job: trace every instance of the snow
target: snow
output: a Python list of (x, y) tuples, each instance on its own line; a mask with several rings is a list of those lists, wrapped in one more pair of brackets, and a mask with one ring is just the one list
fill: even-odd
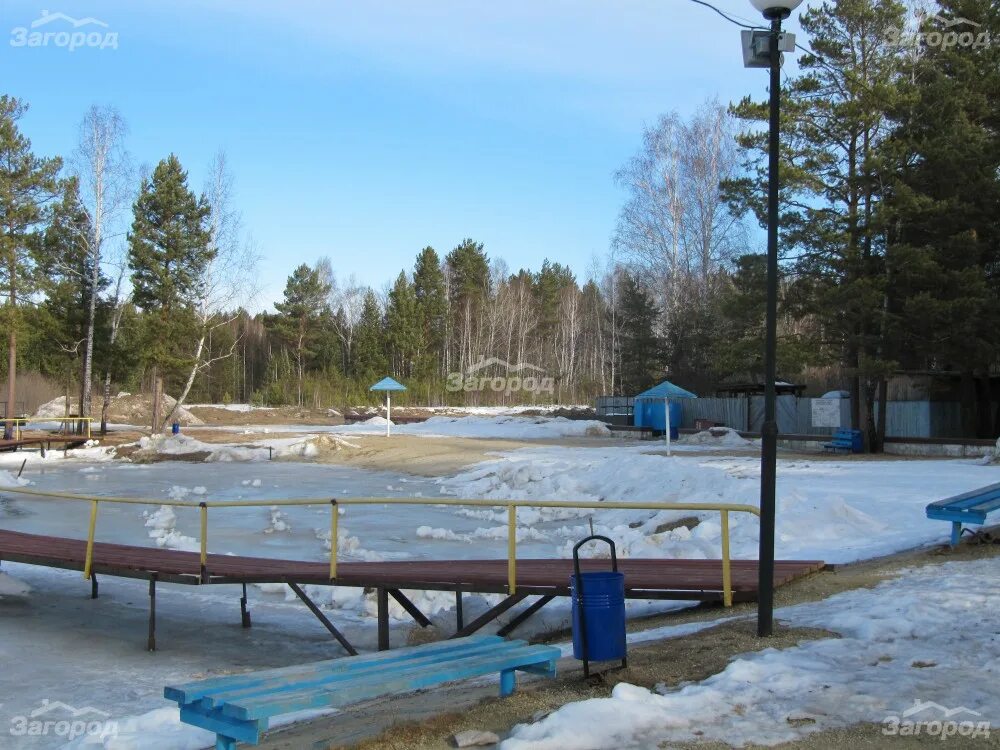
[[(573, 448), (549, 446), (512, 451), (439, 482), (447, 494), (469, 498), (604, 501), (608, 510), (594, 511), (570, 508), (518, 509), (519, 525), (544, 524), (540, 529), (562, 539), (561, 554), (565, 555), (572, 542), (590, 532), (585, 520), (592, 518), (595, 531), (614, 539), (623, 557), (652, 557), (719, 558), (722, 532), (718, 512), (615, 510), (615, 501), (726, 503), (759, 506), (760, 462), (756, 456), (665, 456), (648, 447)], [(941, 542), (947, 531), (943, 523), (926, 519), (924, 509), (927, 503), (1000, 481), (1000, 465), (984, 466), (973, 460), (879, 461), (836, 461), (799, 458), (779, 461), (777, 495), (776, 555), (783, 559), (819, 559), (831, 563), (847, 563)], [(756, 559), (758, 545), (757, 518), (747, 513), (730, 513), (732, 553), (735, 558)], [(699, 521), (693, 529), (662, 529), (692, 515)], [(502, 522), (502, 514), (486, 508), (463, 512)], [(563, 528), (551, 529), (553, 521), (574, 521)]]
[[(490, 438), (497, 439), (524, 440), (554, 439), (573, 437), (598, 437), (611, 435), (605, 423), (595, 420), (569, 419), (562, 417), (524, 416), (487, 416), (458, 417), (432, 416), (423, 422), (393, 426), (393, 434), (426, 437)], [(247, 433), (260, 431), (278, 433), (308, 433), (312, 435), (368, 435), (383, 434), (386, 423), (384, 416), (376, 415), (362, 422), (352, 424), (323, 426), (284, 424), (261, 426), (246, 425), (234, 426), (216, 426), (204, 429)]]
[(227, 404), (219, 403), (202, 403), (198, 404), (189, 404), (188, 409), (201, 408), (208, 408), (224, 410), (239, 413), (248, 413), (254, 411), (260, 411), (264, 412), (273, 411), (273, 409), (269, 407), (254, 406), (250, 404), (242, 403), (231, 403)]
[(11, 597), (27, 595), (31, 591), (31, 587), (27, 584), (0, 571), (0, 597)]
[(753, 448), (761, 443), (743, 438), (736, 430), (726, 427), (715, 427), (700, 432), (685, 436), (676, 441), (674, 445), (681, 446), (692, 445), (731, 448)]
[[(337, 447), (350, 440), (328, 429), (306, 437), (276, 437), (250, 445), (207, 443), (183, 435), (155, 437), (144, 445), (167, 456), (206, 451), (209, 463), (163, 462), (138, 465), (112, 459), (104, 449), (89, 449), (80, 460), (53, 451), (45, 461), (30, 454), (21, 480), (15, 479), (23, 455), (0, 454), (0, 486), (114, 496), (146, 496), (158, 501), (150, 507), (102, 504), (97, 528), (99, 541), (197, 550), (200, 532), (197, 508), (160, 506), (166, 499), (265, 500), (261, 508), (211, 508), (209, 552), (315, 560), (328, 560), (330, 506), (274, 506), (269, 503), (286, 497), (449, 497), (603, 502), (606, 509), (522, 508), (517, 511), (518, 554), (521, 558), (567, 556), (570, 545), (593, 529), (616, 540), (621, 556), (718, 557), (721, 539), (718, 512), (625, 510), (615, 505), (620, 501), (758, 503), (760, 459), (740, 451), (680, 451), (668, 458), (659, 445), (632, 446), (595, 441), (593, 447), (534, 446), (506, 453), (441, 480), (327, 464), (266, 461), (268, 446), (278, 455), (305, 456), (324, 440)], [(100, 694), (102, 705), (139, 738), (147, 730), (155, 745), (120, 737), (120, 747), (184, 748), (197, 741), (186, 728), (161, 718), (163, 684), (218, 674), (329, 658), (340, 653), (284, 584), (250, 587), (254, 628), (243, 632), (233, 611), (239, 587), (183, 588), (163, 584), (157, 598), (163, 647), (151, 661), (143, 651), (146, 594), (143, 582), (108, 578), (97, 601), (86, 599), (79, 572), (50, 570), (4, 562), (4, 572), (35, 592), (0, 599), (0, 694), (12, 696), (4, 710), (29, 711), (44, 697), (79, 703)], [(841, 563), (945, 541), (948, 525), (924, 518), (927, 502), (1000, 481), (1000, 467), (967, 460), (856, 461), (782, 457), (779, 462), (777, 556)], [(506, 548), (506, 512), (502, 508), (433, 506), (342, 506), (338, 542), (341, 560), (504, 558)], [(88, 504), (0, 493), (0, 527), (79, 538), (86, 534)], [(849, 638), (885, 643), (891, 612), (871, 618), (879, 607), (908, 607), (919, 613), (918, 594), (884, 596), (881, 605), (862, 598), (852, 603), (857, 623), (849, 622), (851, 609), (783, 612), (782, 618), (826, 623)], [(362, 650), (376, 647), (375, 595), (357, 588), (310, 586), (306, 591)], [(398, 428), (422, 435), (447, 430), (496, 434), (497, 429), (539, 436), (586, 429), (587, 422), (519, 417), (440, 418)], [(454, 623), (454, 594), (447, 592), (405, 592), (445, 633)], [(730, 518), (734, 558), (757, 557), (756, 517), (734, 512)], [(520, 637), (568, 625), (568, 602), (557, 599), (517, 631)], [(658, 712), (668, 696), (622, 690), (616, 699), (642, 715)], [(405, 643), (415, 624), (395, 602), (391, 603), (393, 645)], [(775, 668), (761, 656), (707, 691), (738, 685), (737, 676)], [(466, 595), (465, 615), (468, 622), (503, 597)], [(942, 589), (941, 617), (953, 616), (964, 593)], [(850, 654), (804, 651), (818, 670)], [(629, 601), (630, 614), (687, 605)], [(923, 639), (934, 612), (926, 613), (913, 632)], [(773, 687), (789, 703), (809, 685), (783, 693)], [(916, 696), (944, 704), (943, 693)], [(496, 625), (506, 623), (521, 610), (514, 607)], [(682, 631), (660, 630), (657, 637), (670, 637)], [(68, 668), (75, 672), (72, 685), (64, 679)]]
[(883, 724), (883, 733), (902, 732), (921, 723), (924, 734), (941, 734), (942, 722), (952, 722), (955, 732), (970, 733), (987, 722), (995, 728), (1000, 724), (1000, 642), (996, 637), (994, 614), (1000, 606), (1000, 557), (972, 562), (955, 562), (904, 571), (900, 577), (870, 589), (857, 589), (817, 602), (778, 610), (777, 617), (792, 627), (826, 628), (841, 637), (807, 641), (783, 651), (771, 648), (737, 657), (721, 672), (705, 680), (675, 689), (649, 690), (625, 683), (615, 686), (610, 697), (569, 703), (535, 724), (517, 726), (502, 750), (585, 750), (601, 748), (644, 748), (672, 742), (716, 741), (740, 748), (751, 743), (770, 746), (799, 739), (815, 732), (869, 722)]

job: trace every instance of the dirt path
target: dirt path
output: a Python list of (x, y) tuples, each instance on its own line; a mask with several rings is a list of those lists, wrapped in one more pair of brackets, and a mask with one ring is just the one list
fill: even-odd
[[(660, 683), (672, 687), (688, 681), (700, 681), (722, 670), (734, 656), (766, 648), (789, 648), (803, 640), (836, 636), (820, 630), (777, 628), (774, 638), (762, 640), (755, 635), (755, 604), (742, 604), (725, 611), (717, 606), (704, 606), (678, 613), (632, 621), (629, 629), (635, 631), (660, 626), (715, 620), (730, 616), (738, 619), (687, 636), (629, 647), (629, 669), (606, 674), (606, 678), (583, 682), (578, 661), (564, 658), (559, 665), (559, 677), (553, 680), (525, 679), (513, 697), (502, 700), (495, 697), (496, 685), (470, 683), (357, 705), (334, 717), (291, 727), (265, 740), (261, 747), (270, 750), (353, 747), (365, 750), (437, 750), (448, 747), (452, 734), (469, 729), (490, 730), (504, 737), (515, 724), (528, 722), (571, 701), (608, 696), (615, 683), (624, 681), (650, 688)], [(871, 587), (909, 567), (1000, 555), (1000, 545), (964, 545), (956, 551), (940, 548), (910, 552), (821, 572), (778, 589), (775, 602), (778, 607), (819, 600), (846, 590)], [(868, 747), (912, 748), (941, 745), (940, 737), (893, 738), (889, 743), (878, 725), (864, 724), (849, 728), (818, 733), (793, 744), (795, 748)], [(957, 736), (948, 740), (957, 747), (999, 746), (980, 738), (967, 745)], [(699, 750), (729, 747), (715, 744), (692, 745)], [(553, 634), (552, 640), (568, 640), (567, 633)]]

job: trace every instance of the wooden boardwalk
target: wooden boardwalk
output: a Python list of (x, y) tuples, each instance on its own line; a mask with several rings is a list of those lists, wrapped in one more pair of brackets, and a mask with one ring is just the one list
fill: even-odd
[[(346, 644), (334, 626), (300, 589), (302, 583), (372, 588), (378, 591), (380, 622), (380, 643), (388, 644), (388, 595), (397, 600), (422, 625), (430, 623), (402, 593), (400, 589), (456, 591), (458, 635), (468, 635), (530, 595), (542, 597), (525, 611), (530, 613), (507, 627), (507, 633), (555, 597), (568, 596), (572, 561), (564, 559), (518, 559), (516, 593), (467, 626), (461, 619), (461, 593), (508, 593), (507, 560), (421, 560), (382, 562), (340, 562), (335, 580), (329, 578), (329, 562), (320, 562), (209, 554), (204, 570), (197, 552), (95, 542), (93, 556), (93, 597), (97, 595), (96, 574), (150, 580), (151, 606), (154, 602), (156, 581), (190, 585), (243, 584), (244, 625), (248, 623), (245, 586), (251, 583), (287, 583), (341, 643)], [(723, 596), (721, 560), (661, 559), (619, 559), (619, 570), (625, 574), (626, 598), (690, 600), (721, 603)], [(0, 560), (83, 571), (86, 557), (86, 541), (0, 530)], [(758, 570), (757, 561), (732, 560), (733, 601), (756, 600)], [(776, 561), (774, 582), (777, 586), (824, 568), (823, 561)], [(582, 570), (608, 570), (608, 560), (583, 560)], [(152, 646), (153, 626), (151, 618), (150, 637)]]

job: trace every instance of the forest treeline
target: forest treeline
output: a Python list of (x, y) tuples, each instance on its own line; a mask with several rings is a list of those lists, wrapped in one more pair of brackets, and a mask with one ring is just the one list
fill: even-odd
[[(79, 395), (82, 414), (100, 416), (114, 390), (163, 389), (183, 400), (336, 407), (365, 401), (369, 384), (388, 374), (406, 382), (413, 403), (585, 402), (600, 394), (632, 394), (664, 377), (704, 394), (725, 380), (761, 377), (765, 280), (761, 227), (765, 217), (767, 103), (750, 98), (725, 106), (711, 100), (690, 116), (666, 115), (646, 129), (636, 154), (612, 176), (626, 195), (606, 257), (581, 270), (543, 259), (535, 268), (512, 270), (471, 235), (448, 248), (414, 247), (415, 262), (377, 290), (338, 273), (338, 252), (293, 269), (273, 312), (254, 313), (255, 262), (261, 253), (235, 207), (234, 180), (222, 152), (209, 167), (206, 185), (195, 190), (178, 156), (171, 153), (151, 169), (133, 169), (127, 150), (127, 127), (114, 107), (94, 107), (83, 116), (77, 150), (63, 158), (37, 155), (20, 125), (28, 103), (6, 95), (0, 99), (0, 280), (8, 402), (17, 404), (15, 369), (42, 372)], [(882, 442), (888, 379), (898, 371), (942, 373), (958, 379), (967, 435), (994, 436), (1000, 431), (997, 355), (1000, 336), (1000, 9), (986, 0), (944, 0), (934, 9), (943, 18), (977, 23), (968, 43), (942, 44), (940, 17), (911, 15), (903, 4), (886, 0), (841, 0), (810, 8), (800, 17), (807, 48), (783, 83), (779, 369), (782, 378), (850, 391), (855, 420), (874, 449)], [(520, 389), (530, 374), (547, 387)]]

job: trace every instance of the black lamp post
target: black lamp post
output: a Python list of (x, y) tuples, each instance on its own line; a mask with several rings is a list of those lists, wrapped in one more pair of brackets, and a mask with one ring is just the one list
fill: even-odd
[(767, 292), (765, 336), (765, 405), (762, 435), (758, 604), (758, 636), (771, 636), (773, 628), (773, 605), (776, 463), (778, 428), (776, 418), (776, 345), (778, 278), (778, 222), (779, 120), (781, 52), (794, 50), (794, 37), (781, 32), (781, 23), (802, 0), (749, 0), (771, 23), (770, 31), (744, 31), (744, 62), (747, 67), (768, 67), (770, 75), (769, 95), (770, 100), (768, 160)]

